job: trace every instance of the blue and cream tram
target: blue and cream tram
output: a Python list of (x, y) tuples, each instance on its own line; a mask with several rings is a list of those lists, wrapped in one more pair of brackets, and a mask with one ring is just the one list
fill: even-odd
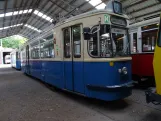
[(12, 51), (10, 55), (11, 57), (11, 66), (16, 69), (21, 70), (21, 61), (20, 52), (17, 48), (16, 50)]
[(28, 43), (23, 51), (25, 57), (23, 57), (24, 63), (24, 72), (56, 87), (65, 90), (80, 94), (88, 97), (95, 98), (108, 101), (122, 99), (131, 95), (132, 91), (131, 68), (131, 61), (129, 43), (127, 24), (126, 20), (127, 18), (122, 14), (121, 5), (118, 1), (110, 1), (107, 6), (109, 10), (97, 10), (86, 13), (76, 16), (70, 18), (64, 21), (57, 23), (53, 29), (53, 31), (46, 32), (35, 38)]

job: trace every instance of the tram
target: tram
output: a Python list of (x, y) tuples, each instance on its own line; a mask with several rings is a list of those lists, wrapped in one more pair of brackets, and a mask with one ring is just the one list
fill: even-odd
[(46, 83), (50, 84), (58, 88), (92, 98), (109, 101), (117, 100), (125, 98), (131, 95), (132, 91), (131, 66), (130, 48), (128, 32), (127, 23), (127, 18), (122, 12), (122, 7), (120, 2), (111, 0), (107, 5), (106, 10), (98, 10), (92, 11), (79, 15), (69, 18), (60, 22), (55, 25), (53, 29), (42, 33), (38, 36), (28, 42), (22, 53), (24, 53), (22, 66), (24, 73), (37, 78), (41, 80)]
[(11, 60), (10, 55), (6, 55), (5, 58), (5, 64), (10, 64), (11, 62)]
[[(145, 95), (146, 93), (146, 99), (147, 103), (153, 102), (152, 103), (156, 105), (157, 105), (161, 104), (161, 80), (160, 82), (161, 76), (160, 71), (161, 67), (161, 63), (160, 65), (161, 59), (161, 20), (160, 22), (158, 36), (158, 38), (156, 44), (153, 63), (154, 68), (154, 72), (155, 78), (156, 88), (150, 88), (146, 91)], [(160, 17), (161, 19), (161, 16)]]
[(11, 66), (16, 69), (19, 70), (21, 70), (21, 65), (20, 52), (17, 48), (16, 50), (12, 51), (10, 55), (11, 57)]
[(141, 85), (144, 85), (151, 86), (155, 84), (154, 74), (152, 62), (153, 62), (153, 58), (155, 46), (156, 41), (160, 18), (158, 17), (159, 18), (155, 18), (148, 20), (143, 21), (129, 26), (129, 30), (131, 43), (131, 47), (132, 65), (132, 79), (137, 83)]

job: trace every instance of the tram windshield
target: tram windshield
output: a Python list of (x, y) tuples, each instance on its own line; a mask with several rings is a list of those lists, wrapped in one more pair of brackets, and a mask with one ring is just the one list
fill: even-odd
[(89, 44), (89, 54), (94, 57), (111, 57), (128, 56), (130, 54), (129, 43), (127, 31), (127, 29), (123, 28), (112, 27), (109, 25), (102, 25), (98, 26), (94, 26), (91, 30), (92, 34), (93, 35), (91, 41), (90, 39), (88, 46)]
[(111, 31), (112, 38), (111, 36), (111, 38), (113, 42), (113, 52), (114, 56), (126, 56), (128, 53), (129, 47), (129, 43), (127, 35), (127, 30), (125, 29), (116, 28), (112, 28)]

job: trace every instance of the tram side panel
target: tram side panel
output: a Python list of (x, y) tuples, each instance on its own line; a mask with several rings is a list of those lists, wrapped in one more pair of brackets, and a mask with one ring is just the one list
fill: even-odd
[(154, 75), (153, 66), (152, 64), (154, 47), (156, 40), (156, 36), (158, 28), (158, 24), (159, 18), (156, 18), (149, 20), (138, 23), (131, 26), (130, 25), (131, 40), (131, 44), (132, 62), (132, 68), (133, 80), (134, 80), (140, 83), (145, 82), (144, 84), (146, 84), (150, 85), (154, 84)]
[(64, 80), (63, 73), (64, 75), (63, 68), (63, 58), (62, 60), (61, 55), (62, 49), (60, 48), (63, 37), (62, 34), (62, 29), (58, 28), (57, 30), (53, 32), (52, 30), (52, 35), (53, 33), (52, 42), (53, 42), (52, 45), (53, 51), (52, 58), (48, 59), (48, 61), (43, 61), (43, 63), (42, 67), (44, 70), (44, 78), (45, 82), (46, 82), (57, 87), (58, 88), (63, 89), (64, 87)]

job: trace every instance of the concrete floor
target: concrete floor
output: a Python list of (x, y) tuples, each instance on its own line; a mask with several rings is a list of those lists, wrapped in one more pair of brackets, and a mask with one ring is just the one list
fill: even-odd
[(68, 93), (61, 91), (57, 91), (49, 87), (35, 79), (29, 77), (25, 75), (21, 72), (14, 69), (8, 68), (9, 65), (4, 67), (0, 66), (0, 121), (161, 121), (161, 106), (155, 106), (151, 104), (146, 104), (145, 101), (144, 90), (136, 89), (133, 90), (133, 95), (126, 99), (118, 101), (110, 102), (101, 101), (99, 100), (89, 99), (76, 95)]

